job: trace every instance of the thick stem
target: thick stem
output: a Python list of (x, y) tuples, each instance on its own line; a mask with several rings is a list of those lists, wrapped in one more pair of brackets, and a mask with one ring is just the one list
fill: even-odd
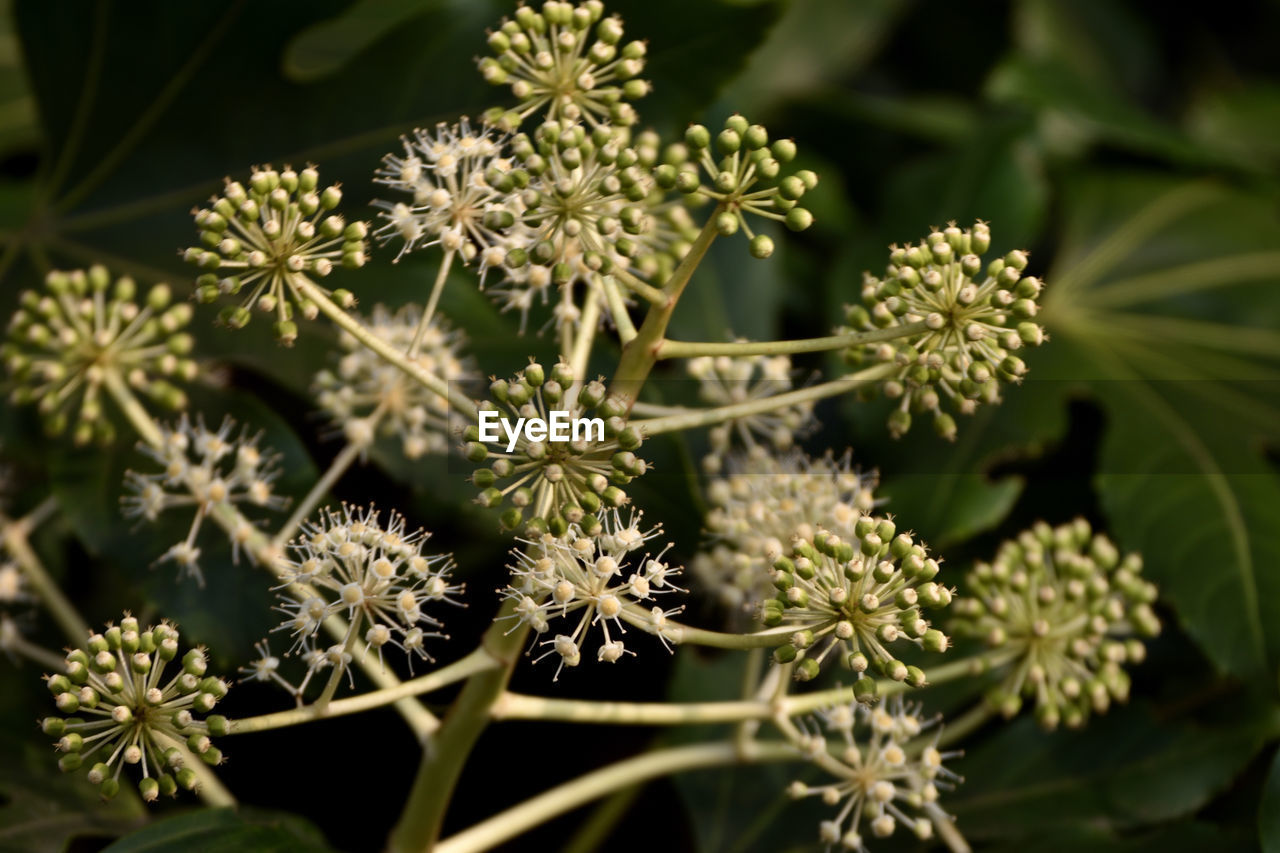
[(649, 436), (707, 426), (772, 411), (796, 404), (811, 402), (846, 393), (889, 376), (898, 369), (896, 365), (883, 363), (835, 380), (781, 394), (724, 406), (697, 410), (686, 413), (643, 420), (632, 421), (632, 426), (642, 430)]
[(0, 540), (21, 569), (28, 584), (57, 623), (67, 639), (78, 645), (84, 642), (91, 632), (87, 624), (47, 571), (30, 545), (29, 534), (54, 503), (50, 497), (24, 518), (11, 522), (0, 515)]
[(229, 734), (249, 733), (281, 728), (317, 720), (353, 714), (391, 704), (404, 699), (429, 693), (483, 671), (494, 668), (499, 664), (482, 647), (463, 658), (436, 671), (401, 683), (395, 686), (333, 701), (323, 708), (315, 704), (290, 710), (230, 721)]
[(863, 332), (800, 340), (722, 342), (688, 342), (665, 339), (658, 345), (656, 356), (658, 360), (704, 356), (739, 356), (792, 354), (831, 351), (871, 343), (911, 336), (929, 331), (925, 321)]
[(517, 601), (509, 598), (482, 639), (482, 648), (498, 666), (475, 674), (468, 681), (446, 717), (438, 733), (427, 746), (400, 819), (389, 840), (389, 850), (396, 852), (430, 850), (439, 836), (446, 810), (463, 767), (476, 741), (489, 723), (492, 706), (503, 693), (518, 659), (529, 628), (522, 622), (511, 625)]
[(578, 333), (574, 341), (569, 359), (572, 376), (579, 379), (584, 379), (596, 333), (599, 327), (601, 311), (601, 291), (597, 288), (590, 288), (580, 319)]
[(281, 550), (308, 516), (312, 513), (326, 495), (359, 456), (365, 446), (351, 441), (335, 457), (329, 467), (298, 504), (288, 520), (284, 523), (271, 540), (273, 546)]
[(301, 295), (315, 303), (319, 311), (327, 316), (331, 321), (373, 352), (431, 391), (447, 399), (452, 407), (467, 417), (474, 418), (478, 412), (474, 402), (446, 382), (407, 358), (405, 354), (371, 332), (357, 320), (336, 304), (322, 291), (309, 281), (301, 280), (295, 283)]
[(552, 818), (621, 788), (663, 776), (695, 769), (737, 764), (754, 764), (800, 760), (800, 754), (787, 743), (754, 743), (749, 755), (741, 756), (733, 743), (696, 744), (655, 751), (616, 763), (553, 788), (445, 840), (434, 847), (435, 853), (474, 853), (488, 849)]
[(652, 305), (635, 337), (625, 344), (615, 373), (611, 390), (628, 404), (634, 403), (656, 361), (657, 349), (663, 340), (676, 304), (695, 270), (701, 262), (718, 233), (714, 225), (721, 206), (712, 213), (688, 252), (661, 289), (667, 298), (663, 303)]
[(617, 330), (620, 343), (624, 346), (636, 337), (637, 331), (631, 319), (617, 282), (611, 275), (601, 276), (601, 285), (604, 291), (611, 318)]
[[(780, 628), (745, 634), (718, 632), (685, 625), (668, 619), (661, 633), (670, 642), (682, 645), (698, 645), (716, 648), (745, 650), (759, 648), (773, 648), (789, 642), (794, 633), (794, 628)], [(619, 614), (619, 618), (649, 633), (654, 633), (650, 615), (638, 607), (632, 606), (623, 609)]]

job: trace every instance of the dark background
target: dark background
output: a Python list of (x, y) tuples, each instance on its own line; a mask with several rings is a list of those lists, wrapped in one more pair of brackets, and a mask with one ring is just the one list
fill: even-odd
[[(825, 403), (810, 451), (853, 447), (858, 464), (881, 470), (889, 510), (960, 568), (1039, 518), (1058, 524), (1081, 514), (1145, 557), (1167, 629), (1134, 673), (1134, 700), (1078, 733), (1041, 734), (1027, 719), (986, 728), (966, 741), (965, 785), (943, 801), (981, 849), (1280, 849), (1280, 772), (1270, 770), (1280, 725), (1280, 487), (1274, 473), (1280, 351), (1280, 183), (1280, 3), (1225, 1), (1177, 11), (1167, 3), (1104, 0), (993, 2), (803, 0), (775, 3), (611, 2), (649, 47), (653, 94), (638, 104), (643, 122), (670, 136), (692, 120), (719, 121), (736, 110), (799, 142), (803, 165), (821, 173), (810, 232), (782, 236), (770, 262), (752, 261), (742, 240), (721, 240), (682, 304), (671, 333), (681, 339), (826, 335), (858, 291), (861, 270), (883, 267), (887, 243), (922, 238), (933, 225), (989, 220), (996, 252), (1025, 247), (1047, 285), (1043, 318), (1051, 341), (1028, 357), (1033, 377), (941, 443), (924, 424), (898, 443), (888, 439), (877, 404)], [(349, 217), (375, 196), (371, 173), (401, 133), (508, 101), (474, 71), (485, 33), (512, 5), (488, 0), (277, 3), (5, 3), (0, 35), (0, 310), (48, 269), (102, 262), (145, 281), (190, 282), (176, 251), (196, 238), (187, 210), (256, 163), (319, 163), (323, 178), (343, 181)], [(42, 437), (34, 417), (3, 404), (0, 420), (12, 515), (55, 493), (65, 511), (36, 544), (91, 624), (134, 612), (173, 617), (231, 675), (275, 622), (267, 581), (206, 536), (206, 591), (147, 566), (186, 528), (184, 522), (133, 531), (117, 512), (123, 470), (143, 463), (123, 443), (112, 452), (77, 452)], [(303, 815), (339, 850), (379, 850), (413, 775), (419, 753), (391, 710), (225, 741), (222, 777), (246, 805)], [(336, 452), (307, 397), (312, 373), (328, 361), (334, 335), (322, 324), (307, 325), (295, 349), (278, 349), (262, 322), (236, 334), (212, 326), (213, 308), (200, 308), (193, 326), (214, 380), (192, 390), (193, 408), (215, 423), (226, 411), (264, 431), (286, 460), (282, 490), (299, 497)], [(646, 786), (608, 837), (609, 850), (814, 850), (821, 806), (787, 804), (781, 791), (799, 767), (705, 772)], [(83, 778), (59, 778), (46, 740), (31, 724), (49, 705), (35, 666), (0, 664), (0, 849), (93, 849), (134, 823), (122, 807), (100, 809)], [(340, 481), (338, 498), (400, 509), (455, 554), (468, 585), (468, 609), (449, 614), (450, 642), (435, 649), (446, 662), (472, 646), (494, 611), (509, 542), (476, 506), (457, 460), (405, 464), (391, 444)], [(462, 778), (447, 833), (607, 761), (704, 733), (498, 723), (483, 737)], [(584, 665), (551, 685), (549, 668), (522, 665), (512, 684), (518, 692), (636, 700), (734, 698), (742, 657), (685, 650), (673, 658), (641, 637), (638, 657), (613, 667)], [(703, 435), (647, 443), (654, 469), (631, 492), (688, 560), (700, 544), (697, 468)], [(467, 331), (482, 371), (505, 375), (550, 352), (550, 340), (513, 334), (515, 318), (497, 314), (464, 271), (447, 288), (442, 309)], [(344, 279), (366, 306), (424, 300), (437, 260), (425, 252), (394, 266), (377, 251), (372, 265)], [(510, 850), (559, 849), (584, 822), (585, 809), (509, 845)], [(251, 684), (234, 689), (224, 708), (235, 717), (287, 706), (280, 693)], [(310, 830), (258, 815), (259, 836), (220, 826), (219, 837), (248, 849), (269, 847), (263, 820), (300, 846)], [(925, 697), (939, 711), (964, 706), (981, 687), (969, 684)], [(56, 648), (61, 638), (30, 608), (18, 615), (32, 636)], [(687, 617), (713, 627), (724, 618), (695, 590)], [(800, 357), (802, 371), (836, 368), (816, 357)], [(182, 820), (186, 800), (156, 810)], [(607, 373), (615, 356), (603, 346), (596, 366)], [(910, 846), (900, 835), (874, 849)]]

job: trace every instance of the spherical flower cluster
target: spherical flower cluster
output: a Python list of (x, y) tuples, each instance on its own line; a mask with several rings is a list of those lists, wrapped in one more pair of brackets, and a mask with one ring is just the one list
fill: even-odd
[(825, 530), (815, 530), (812, 542), (797, 539), (787, 555), (774, 562), (773, 582), (778, 595), (762, 603), (761, 618), (766, 627), (787, 626), (796, 628), (790, 642), (775, 649), (775, 660), (781, 663), (796, 661), (796, 677), (802, 681), (815, 678), (824, 660), (833, 652), (843, 656), (844, 663), (859, 676), (853, 687), (860, 697), (875, 694), (874, 679), (862, 677), (868, 669), (885, 677), (915, 687), (926, 684), (925, 671), (900, 661), (889, 649), (899, 643), (913, 644), (929, 652), (944, 652), (950, 643), (944, 632), (932, 627), (923, 612), (948, 606), (952, 591), (934, 581), (940, 566), (908, 533), (898, 533), (892, 520), (864, 515), (854, 525), (853, 536), (847, 540)]
[[(346, 352), (334, 368), (318, 371), (314, 383), (318, 405), (340, 426), (347, 441), (363, 446), (370, 444), (378, 433), (399, 439), (405, 456), (413, 460), (427, 454), (446, 454), (454, 432), (461, 430), (445, 397), (429, 390), (345, 333), (339, 339)], [(394, 313), (379, 304), (364, 324), (370, 332), (400, 351), (408, 352), (416, 339), (417, 353), (409, 358), (421, 368), (447, 382), (468, 383), (480, 379), (471, 359), (462, 355), (465, 333), (452, 328), (443, 317), (433, 317), (418, 336), (422, 313), (419, 307), (409, 304)]]
[(1122, 665), (1142, 662), (1146, 650), (1139, 637), (1154, 637), (1162, 627), (1151, 606), (1158, 594), (1155, 585), (1141, 577), (1142, 560), (1138, 554), (1122, 555), (1106, 536), (1093, 534), (1087, 521), (1080, 519), (1055, 528), (1043, 522), (1002, 545), (992, 563), (977, 563), (967, 578), (967, 595), (956, 601), (951, 629), (956, 635), (980, 638), (993, 649), (992, 662), (1008, 672), (987, 700), (1008, 718), (1020, 711), (1024, 697), (1035, 701), (1037, 719), (1045, 728), (1055, 728), (1060, 722), (1072, 727), (1082, 726), (1091, 712), (1104, 713), (1112, 701), (1126, 701), (1131, 682)]
[(565, 632), (537, 644), (551, 647), (536, 660), (557, 656), (556, 680), (564, 666), (577, 667), (589, 632), (598, 624), (602, 638), (597, 649), (597, 660), (613, 663), (634, 651), (626, 648), (621, 638), (627, 622), (659, 637), (665, 646), (680, 639), (677, 627), (667, 621), (684, 608), (662, 609), (655, 597), (682, 590), (671, 582), (682, 570), (662, 560), (671, 543), (655, 555), (635, 556), (648, 542), (663, 535), (661, 526), (642, 529), (640, 512), (633, 511), (625, 518), (616, 510), (603, 514), (598, 530), (589, 535), (576, 523), (560, 538), (547, 533), (534, 540), (520, 540), (520, 546), (513, 550), (512, 578), (504, 596), (516, 602), (515, 619), (530, 626), (538, 637), (550, 631), (552, 619), (565, 618)]
[[(126, 614), (119, 625), (108, 624), (104, 632), (91, 635), (85, 647), (72, 650), (66, 657), (65, 673), (45, 677), (60, 715), (47, 717), (41, 722), (44, 733), (56, 739), (60, 768), (67, 773), (87, 766), (89, 780), (98, 786), (103, 798), (111, 798), (120, 790), (120, 775), (126, 764), (139, 767), (142, 777), (137, 787), (144, 801), (155, 801), (160, 794), (173, 795), (180, 788), (194, 791), (199, 785), (196, 772), (185, 764), (195, 756), (211, 766), (221, 763), (221, 751), (210, 743), (210, 737), (227, 733), (227, 719), (214, 715), (198, 720), (196, 714), (207, 715), (227, 693), (227, 683), (208, 674), (204, 650), (191, 649), (179, 658), (180, 638), (177, 628), (167, 622), (142, 630), (137, 619)], [(165, 674), (168, 664), (176, 661), (177, 674)]]
[[(881, 839), (891, 836), (901, 827), (923, 840), (932, 838), (936, 821), (949, 819), (936, 804), (940, 789), (950, 790), (961, 778), (943, 764), (960, 753), (938, 750), (939, 718), (921, 720), (919, 705), (904, 702), (897, 694), (882, 706), (842, 705), (820, 713), (821, 723), (814, 732), (802, 735), (801, 748), (822, 768), (836, 776), (836, 781), (818, 786), (795, 781), (787, 790), (793, 799), (817, 795), (829, 806), (842, 806), (836, 816), (819, 824), (819, 838), (829, 852), (834, 849), (865, 851), (864, 831)], [(824, 731), (835, 736), (836, 743), (829, 743)]]
[(334, 298), (342, 307), (351, 307), (355, 301), (350, 291), (324, 289), (315, 280), (327, 277), (337, 265), (355, 269), (364, 265), (367, 227), (363, 222), (346, 223), (342, 216), (332, 213), (343, 196), (338, 184), (321, 188), (316, 168), (274, 170), (269, 167), (253, 170), (247, 186), (228, 179), (222, 194), (211, 199), (211, 206), (194, 211), (202, 245), (185, 249), (184, 259), (207, 271), (198, 277), (196, 296), (203, 303), (215, 302), (221, 295), (247, 293), (240, 305), (223, 308), (219, 320), (233, 328), (241, 328), (251, 320), (251, 307), (275, 316), (274, 330), (278, 340), (287, 345), (296, 339), (295, 307), (306, 319), (314, 319), (319, 309), (305, 291), (308, 286)]
[(514, 96), (522, 103), (512, 112), (497, 107), (485, 115), (488, 121), (512, 126), (544, 107), (548, 118), (629, 126), (636, 122), (636, 113), (627, 101), (641, 98), (650, 91), (650, 83), (637, 77), (644, 69), (646, 47), (644, 41), (623, 42), (623, 22), (617, 15), (603, 19), (603, 2), (590, 0), (577, 4), (553, 0), (544, 3), (540, 12), (522, 4), (511, 19), (504, 19), (499, 29), (490, 33), (488, 43), (495, 56), (481, 59), (478, 66), (486, 81), (495, 85), (509, 85)]
[[(127, 472), (125, 482), (128, 493), (122, 500), (125, 514), (152, 522), (169, 509), (194, 507), (194, 515), (187, 537), (170, 548), (160, 560), (176, 562), (181, 573), (192, 576), (203, 587), (204, 579), (198, 563), (201, 551), (196, 542), (204, 520), (219, 507), (242, 504), (274, 510), (282, 509), (288, 501), (274, 493), (274, 483), (279, 475), (278, 454), (260, 449), (261, 432), (253, 436), (244, 428), (235, 436), (235, 421), (226, 417), (217, 430), (209, 430), (200, 417), (193, 422), (184, 415), (174, 426), (160, 425), (161, 446), (140, 445), (140, 450), (161, 465), (160, 473)], [(231, 533), (235, 555), (255, 530), (247, 526)]]
[[(432, 660), (425, 647), (427, 638), (447, 636), (435, 630), (444, 624), (424, 609), (439, 602), (460, 605), (455, 596), (461, 593), (464, 585), (449, 582), (453, 563), (451, 555), (425, 555), (422, 550), (431, 535), (422, 529), (408, 534), (404, 517), (392, 511), (384, 525), (374, 507), (362, 509), (344, 505), (340, 513), (326, 509), (318, 522), (305, 524), (302, 535), (291, 545), (292, 557), (283, 563), (285, 584), (278, 589), (282, 603), (278, 608), (288, 618), (277, 630), (289, 631), (295, 638), (294, 650), (308, 648), (307, 641), (316, 636), (325, 618), (340, 613), (350, 622), (350, 638), (358, 637), (379, 654), (388, 645), (400, 648), (412, 662), (413, 657)], [(334, 665), (345, 667), (347, 660), (340, 645)]]
[(888, 420), (891, 432), (898, 437), (910, 429), (913, 413), (932, 413), (935, 430), (944, 438), (954, 439), (957, 423), (939, 407), (944, 396), (961, 414), (971, 414), (980, 402), (999, 402), (1001, 381), (1019, 383), (1028, 369), (1016, 352), (1026, 345), (1038, 345), (1046, 338), (1043, 329), (1034, 322), (1042, 284), (1038, 278), (1023, 275), (1029, 261), (1026, 252), (1014, 251), (983, 266), (981, 258), (990, 246), (990, 230), (982, 221), (967, 230), (951, 224), (916, 245), (891, 247), (889, 268), (883, 278), (865, 274), (861, 304), (847, 307), (845, 333), (910, 327), (915, 331), (895, 340), (861, 345), (845, 351), (846, 360), (853, 365), (876, 364), (894, 365), (894, 373), (881, 384), (886, 396), (899, 402)]
[[(768, 131), (762, 125), (752, 125), (743, 116), (735, 114), (725, 121), (723, 130), (713, 140), (710, 130), (702, 125), (691, 125), (686, 131), (684, 144), (669, 145), (661, 165), (654, 170), (655, 181), (664, 189), (676, 189), (688, 196), (697, 196), (715, 201), (719, 205), (715, 223), (718, 233), (726, 237), (741, 230), (750, 240), (750, 252), (756, 258), (767, 258), (773, 253), (774, 245), (771, 237), (753, 232), (746, 218), (748, 214), (784, 223), (791, 231), (803, 231), (813, 223), (812, 213), (797, 204), (805, 193), (817, 186), (818, 176), (808, 169), (782, 176), (782, 166), (795, 158), (797, 146), (790, 140), (779, 140), (770, 145)], [(702, 184), (699, 169), (706, 173), (711, 184)], [(712, 144), (721, 157), (718, 161), (712, 151)]]
[(838, 458), (830, 452), (816, 460), (797, 450), (775, 455), (758, 447), (746, 453), (728, 457), (727, 473), (709, 483), (706, 494), (712, 507), (705, 519), (706, 530), (713, 544), (711, 550), (698, 556), (690, 567), (702, 588), (715, 594), (732, 609), (754, 608), (777, 592), (772, 583), (772, 565), (796, 537), (812, 542), (816, 530), (824, 529), (846, 538), (852, 537), (855, 523), (875, 507), (876, 476), (853, 469), (848, 452)]
[(466, 263), (478, 259), (481, 276), (490, 268), (501, 264), (505, 257), (504, 232), (514, 220), (511, 208), (512, 191), (516, 188), (509, 158), (503, 155), (504, 138), (488, 128), (473, 129), (465, 117), (457, 124), (438, 123), (434, 133), (416, 128), (411, 139), (402, 137), (404, 156), (387, 154), (374, 181), (411, 195), (411, 202), (375, 201), (384, 224), (374, 232), (383, 243), (398, 236), (403, 242), (396, 260), (407, 252), (438, 244), (446, 254), (457, 253)]
[[(691, 359), (687, 365), (688, 374), (698, 381), (700, 398), (709, 405), (722, 406), (770, 397), (793, 390), (791, 358), (784, 356), (757, 356), (704, 356)], [(763, 413), (727, 421), (712, 428), (710, 432), (710, 451), (703, 464), (711, 474), (721, 470), (725, 456), (735, 444), (734, 439), (750, 451), (762, 445), (777, 451), (789, 451), (795, 440), (815, 425), (812, 402), (802, 402)]]
[[(496, 441), (485, 441), (478, 424), (467, 427), (465, 453), (472, 462), (488, 464), (474, 472), (473, 482), (482, 490), (477, 502), (492, 508), (508, 505), (500, 518), (506, 529), (522, 528), (532, 538), (546, 531), (559, 536), (602, 508), (619, 508), (629, 501), (623, 487), (648, 467), (635, 453), (643, 441), (639, 431), (626, 425), (626, 405), (609, 395), (599, 379), (584, 384), (574, 378), (568, 365), (560, 361), (548, 376), (542, 365), (533, 362), (511, 380), (495, 380), (490, 387), (492, 401), (482, 406), (480, 417), (493, 412), (504, 421)], [(521, 428), (521, 419), (538, 420), (552, 428), (552, 410), (567, 413), (568, 440), (557, 440), (548, 428), (541, 437)], [(515, 430), (514, 445), (504, 430)]]
[(137, 285), (130, 277), (119, 277), (112, 286), (110, 273), (100, 265), (87, 270), (51, 271), (45, 278), (46, 293), (24, 292), (9, 325), (8, 339), (0, 350), (13, 382), (12, 402), (37, 405), (49, 434), (61, 434), (70, 426), (76, 444), (113, 440), (116, 431), (103, 412), (102, 395), (132, 388), (167, 409), (180, 409), (186, 406), (186, 395), (168, 380), (192, 380), (198, 372), (195, 362), (188, 358), (195, 344), (191, 335), (181, 330), (191, 321), (192, 309), (188, 304), (173, 304), (170, 288), (164, 284), (154, 285), (139, 303)]

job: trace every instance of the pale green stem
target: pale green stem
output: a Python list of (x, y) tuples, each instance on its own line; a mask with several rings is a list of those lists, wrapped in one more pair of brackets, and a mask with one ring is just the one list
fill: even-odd
[(272, 538), (271, 543), (276, 549), (282, 549), (304, 521), (315, 509), (337, 481), (349, 468), (366, 447), (351, 441), (337, 454), (326, 471), (299, 503), (290, 517)]
[(196, 791), (203, 801), (211, 807), (233, 807), (237, 805), (237, 801), (233, 794), (227, 789), (209, 766), (201, 759), (191, 753), (183, 741), (153, 730), (153, 735), (161, 740), (167, 740), (173, 748), (177, 749), (182, 758), (183, 766), (191, 769), (195, 774), (197, 781)]
[(943, 747), (953, 745), (980, 728), (994, 716), (995, 712), (985, 702), (981, 702), (976, 705), (961, 715), (953, 719), (944, 721), (944, 726), (937, 742), (939, 747)]
[(478, 411), (473, 401), (434, 374), (409, 359), (393, 346), (370, 331), (354, 317), (337, 305), (322, 291), (311, 282), (300, 279), (294, 282), (300, 294), (315, 304), (320, 312), (324, 314), (335, 324), (373, 352), (431, 391), (447, 399), (453, 408), (466, 417), (475, 418)]
[(754, 743), (749, 754), (742, 757), (733, 743), (696, 744), (653, 751), (592, 772), (551, 789), (435, 845), (433, 853), (476, 853), (493, 847), (555, 817), (616, 790), (667, 775), (696, 769), (738, 764), (756, 764), (799, 760), (801, 756), (787, 743)]
[(349, 667), (346, 658), (352, 654), (357, 638), (357, 622), (352, 622), (348, 624), (346, 635), (344, 639), (341, 659), (333, 665), (333, 670), (320, 695), (313, 704), (323, 711), (329, 704)]
[(921, 334), (929, 331), (929, 326), (923, 321), (868, 331), (810, 339), (769, 341), (713, 342), (689, 342), (666, 339), (658, 345), (656, 356), (658, 360), (704, 356), (738, 356), (794, 354), (830, 351)]
[(654, 305), (660, 306), (665, 304), (668, 298), (666, 292), (645, 282), (626, 270), (622, 269), (615, 269), (612, 274), (618, 282), (642, 298)]
[[(213, 506), (209, 515), (228, 535), (248, 551), (258, 563), (283, 580), (288, 579), (279, 563), (282, 552), (264, 533), (246, 519), (235, 506), (226, 501)], [(104, 384), (142, 439), (153, 447), (159, 447), (163, 444), (160, 431), (128, 387), (114, 370), (104, 372)], [(415, 699), (408, 697), (396, 702), (397, 709), (419, 738), (425, 738), (439, 727), (439, 721)], [(376, 661), (370, 661), (362, 654), (361, 665), (367, 676), (378, 686), (384, 688), (397, 686), (401, 682)], [(346, 639), (349, 627), (345, 621), (335, 613), (324, 620), (325, 628), (337, 639)]]
[(30, 545), (29, 534), (56, 504), (53, 498), (48, 498), (25, 517), (11, 522), (0, 515), (0, 540), (21, 569), (28, 584), (45, 607), (68, 639), (77, 645), (85, 641), (91, 632), (86, 622), (49, 574)]
[(895, 364), (881, 364), (831, 381), (781, 394), (719, 407), (693, 410), (688, 413), (634, 421), (630, 424), (649, 436), (713, 425), (727, 421), (764, 413), (802, 403), (812, 402), (845, 393), (885, 378), (899, 369)]
[[(794, 634), (794, 628), (786, 627), (745, 634), (718, 632), (684, 625), (673, 620), (667, 620), (661, 634), (669, 641), (681, 645), (699, 645), (717, 648), (745, 650), (757, 648), (772, 648), (788, 642)], [(622, 609), (619, 618), (649, 633), (654, 633), (650, 614), (633, 605)]]
[(401, 683), (395, 686), (331, 701), (325, 708), (314, 704), (284, 711), (229, 721), (229, 734), (249, 733), (281, 728), (318, 720), (353, 714), (388, 705), (409, 698), (429, 693), (483, 671), (495, 668), (500, 664), (480, 647), (465, 657), (434, 672)]
[(637, 331), (631, 319), (617, 282), (612, 276), (602, 276), (601, 281), (612, 320), (617, 330), (620, 343), (624, 346), (636, 337)]
[(601, 311), (601, 294), (598, 288), (590, 288), (587, 295), (580, 319), (578, 332), (569, 358), (572, 376), (578, 379), (585, 378), (586, 371), (596, 333), (599, 326)]
[[(36, 663), (52, 672), (65, 672), (66, 658), (28, 641), (14, 628), (13, 636), (6, 639), (0, 636), (0, 651), (15, 653)], [(1, 622), (8, 617), (0, 617)]]
[(439, 302), (455, 253), (454, 251), (446, 251), (443, 258), (427, 303), (407, 353), (409, 359), (417, 358), (426, 330), (430, 325)]
[(623, 818), (634, 803), (642, 789), (641, 784), (634, 784), (619, 789), (595, 807), (587, 818), (583, 821), (563, 848), (562, 853), (593, 853), (602, 849), (604, 841)]

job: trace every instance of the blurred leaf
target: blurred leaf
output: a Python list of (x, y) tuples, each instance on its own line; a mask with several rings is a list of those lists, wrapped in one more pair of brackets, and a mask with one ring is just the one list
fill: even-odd
[(943, 548), (994, 528), (1005, 518), (1023, 490), (1022, 478), (1009, 477), (991, 482), (977, 473), (931, 475), (907, 474), (893, 477), (885, 481), (877, 494), (888, 499), (885, 510), (897, 517), (900, 523), (924, 536), (933, 548)]
[(29, 145), (38, 140), (38, 134), (34, 100), (31, 96), (22, 64), (22, 50), (12, 23), (12, 0), (4, 0), (0, 5), (0, 153), (6, 153), (20, 146)]
[(1225, 90), (1213, 89), (1202, 92), (1192, 103), (1184, 120), (1189, 135), (1201, 143), (1247, 163), (1254, 169), (1275, 172), (1280, 166), (1280, 86), (1266, 82), (1257, 82)]
[[(57, 770), (56, 761), (49, 749), (36, 749), (33, 742), (22, 743), (15, 737), (6, 736), (0, 743), (0, 817), (0, 853), (62, 853), (75, 839), (89, 837), (114, 837), (136, 826), (147, 818), (139, 800), (127, 792), (107, 803), (102, 802), (95, 787), (85, 781), (82, 774), (62, 774)], [(27, 739), (24, 731), (19, 737)]]
[(1086, 730), (1044, 733), (1028, 715), (1006, 725), (955, 762), (955, 769), (966, 777), (966, 783), (945, 800), (945, 808), (958, 816), (958, 826), (969, 839), (1035, 836), (1063, 827), (1125, 828), (1149, 824), (1191, 814), (1228, 786), (1266, 740), (1280, 732), (1280, 719), (1273, 713), (1254, 714), (1234, 725), (1211, 729), (1188, 724), (1161, 721), (1140, 705), (1091, 719)]
[(1258, 809), (1258, 834), (1263, 853), (1278, 853), (1280, 849), (1280, 751), (1277, 751), (1271, 762), (1270, 769), (1263, 787), (1261, 799)]
[(1061, 853), (1071, 851), (1088, 850), (1092, 853), (1144, 853), (1149, 850), (1164, 853), (1201, 853), (1206, 850), (1246, 849), (1252, 840), (1237, 827), (1225, 827), (1201, 821), (1189, 820), (1160, 825), (1148, 831), (1117, 833), (1104, 828), (1091, 826), (1065, 826), (1006, 844), (988, 848), (995, 853)]
[[(1110, 424), (1098, 487), (1121, 544), (1148, 552), (1148, 572), (1178, 609), (1179, 618), (1220, 667), (1240, 675), (1258, 675), (1280, 659), (1280, 632), (1267, 625), (1280, 595), (1280, 531), (1268, 519), (1280, 495), (1259, 454), (1262, 441), (1280, 436), (1280, 337), (1274, 330), (1280, 304), (1274, 284), (1280, 281), (1280, 221), (1267, 201), (1211, 185), (1107, 174), (1078, 180), (1068, 208), (1066, 236), (1049, 276), (1042, 319), (1053, 336), (1054, 378), (1085, 379), (1106, 408)], [(1203, 560), (1206, 546), (1217, 556), (1207, 571)]]
[(105, 849), (104, 853), (183, 853), (195, 849), (208, 853), (237, 853), (241, 851), (293, 853), (319, 853), (330, 849), (317, 829), (300, 817), (283, 813), (265, 812), (242, 808), (237, 810), (227, 809), (205, 809), (155, 821), (142, 829), (116, 841)]

